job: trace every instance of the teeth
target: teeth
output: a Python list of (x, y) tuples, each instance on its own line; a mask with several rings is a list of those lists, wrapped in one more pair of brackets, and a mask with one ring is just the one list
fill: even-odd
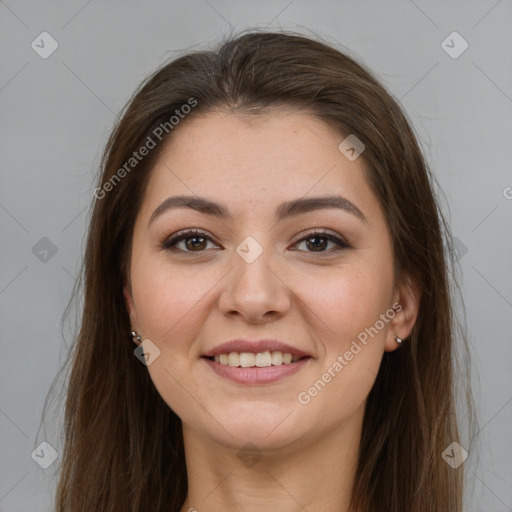
[(272, 365), (281, 365), (283, 361), (283, 353), (281, 352), (272, 352), (271, 357), (271, 361)]
[(271, 366), (272, 362), (271, 361), (271, 355), (270, 351), (268, 351), (261, 353), (257, 353), (255, 356), (255, 365), (258, 367), (266, 367)]
[(241, 353), (233, 352), (221, 354), (214, 357), (215, 362), (225, 365), (236, 367), (268, 367), (272, 365), (277, 366), (283, 364), (289, 364), (299, 360), (300, 356), (294, 356), (290, 353), (285, 353), (277, 351), (267, 351), (254, 354), (245, 352)]
[(238, 367), (240, 364), (240, 354), (238, 353), (232, 352), (228, 354), (228, 365), (230, 366), (234, 366)]
[(251, 367), (255, 365), (255, 354), (251, 353), (241, 353), (239, 354), (239, 358), (240, 366), (243, 367)]

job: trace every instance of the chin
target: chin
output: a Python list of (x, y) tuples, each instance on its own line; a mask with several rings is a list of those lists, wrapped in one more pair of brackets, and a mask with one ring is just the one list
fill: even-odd
[(253, 402), (242, 405), (236, 404), (232, 408), (228, 407), (215, 416), (214, 429), (202, 433), (223, 445), (238, 450), (250, 443), (261, 450), (271, 450), (283, 448), (300, 438), (301, 432), (305, 427), (304, 422), (295, 417), (292, 404), (287, 407), (278, 404)]

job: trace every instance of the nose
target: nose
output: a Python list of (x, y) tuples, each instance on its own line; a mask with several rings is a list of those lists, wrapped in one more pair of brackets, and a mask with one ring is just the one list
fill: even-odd
[(258, 324), (276, 320), (286, 314), (291, 305), (291, 293), (283, 274), (272, 261), (268, 251), (264, 250), (257, 259), (249, 263), (236, 253), (233, 254), (233, 261), (234, 269), (228, 274), (224, 289), (219, 297), (219, 306), (223, 314), (233, 317), (239, 316), (249, 323)]

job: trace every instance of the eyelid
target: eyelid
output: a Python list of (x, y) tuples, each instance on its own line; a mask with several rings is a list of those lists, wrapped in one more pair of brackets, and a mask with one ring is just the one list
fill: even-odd
[(335, 244), (335, 247), (322, 251), (315, 251), (301, 250), (293, 246), (290, 250), (307, 255), (308, 257), (313, 256), (321, 258), (328, 258), (337, 255), (341, 252), (354, 248), (340, 235), (332, 233), (323, 229), (317, 229), (303, 235), (291, 245), (296, 247), (298, 244), (305, 243), (305, 241), (314, 237), (323, 238)]
[[(339, 250), (351, 248), (353, 247), (346, 241), (344, 237), (335, 232), (333, 232), (324, 228), (310, 228), (312, 229), (300, 235), (298, 239), (291, 244), (293, 246), (310, 238), (316, 236), (326, 238), (334, 243), (339, 247), (326, 251), (320, 251), (316, 254), (330, 254)], [(188, 228), (179, 231), (166, 238), (160, 243), (160, 247), (165, 250), (174, 251), (184, 253), (194, 253), (195, 251), (184, 251), (180, 249), (176, 249), (176, 244), (187, 238), (191, 238), (195, 236), (202, 236), (216, 245), (220, 245), (215, 241), (211, 235), (204, 231), (194, 228)], [(299, 252), (303, 252), (315, 254), (315, 251), (297, 251)], [(199, 253), (206, 252), (205, 251), (197, 251)]]
[(339, 242), (342, 246), (346, 247), (350, 247), (350, 245), (343, 236), (337, 233), (327, 229), (323, 228), (313, 228), (305, 233), (301, 234), (299, 238), (293, 244), (303, 241), (303, 240), (313, 236), (323, 236), (332, 240)]
[[(211, 241), (216, 245), (218, 245), (211, 235), (203, 231), (196, 228), (188, 228), (179, 231), (167, 237), (159, 244), (162, 249), (169, 250), (175, 250), (178, 252), (187, 253), (192, 253), (195, 251), (184, 251), (176, 249), (175, 245), (184, 239), (191, 238), (195, 236), (201, 236)], [(204, 252), (203, 250), (198, 252)]]

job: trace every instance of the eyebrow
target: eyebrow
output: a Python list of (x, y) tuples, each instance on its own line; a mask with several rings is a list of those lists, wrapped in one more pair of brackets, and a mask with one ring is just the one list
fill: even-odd
[[(326, 209), (340, 209), (354, 215), (366, 224), (368, 224), (368, 220), (360, 209), (350, 201), (342, 196), (334, 195), (323, 196), (307, 198), (301, 198), (282, 203), (276, 210), (276, 220), (280, 221), (290, 217), (296, 216), (317, 210)], [(225, 206), (206, 198), (197, 196), (180, 195), (178, 196), (172, 196), (164, 200), (154, 211), (149, 220), (148, 225), (165, 212), (175, 208), (189, 208), (204, 214), (219, 217), (225, 219), (230, 219), (233, 217)]]

